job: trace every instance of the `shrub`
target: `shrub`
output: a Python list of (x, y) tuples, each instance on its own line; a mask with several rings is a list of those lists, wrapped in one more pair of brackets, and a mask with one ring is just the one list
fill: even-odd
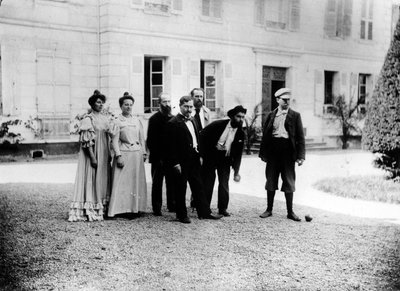
[(361, 130), (357, 123), (360, 120), (365, 116), (358, 112), (359, 104), (358, 100), (354, 105), (351, 98), (348, 103), (344, 95), (339, 95), (334, 97), (333, 103), (334, 109), (331, 114), (334, 120), (338, 120), (340, 124), (341, 128), (341, 136), (340, 136), (342, 143), (342, 149), (348, 149), (348, 142), (349, 138), (355, 134), (359, 134)]
[(261, 117), (261, 107), (262, 105), (263, 104), (259, 103), (254, 106), (253, 110), (252, 115), (247, 118), (245, 118), (245, 126), (244, 130), (245, 134), (245, 140), (246, 138), (245, 144), (246, 154), (252, 154), (251, 149), (254, 143), (259, 139), (262, 134), (262, 129), (261, 127), (257, 125), (257, 120), (260, 115)]
[(393, 38), (388, 51), (376, 85), (374, 89), (372, 97), (370, 101), (363, 133), (363, 143), (366, 148), (375, 153), (379, 153), (382, 155), (375, 161), (375, 165), (391, 173), (391, 178), (400, 177), (400, 82), (400, 20), (396, 27)]

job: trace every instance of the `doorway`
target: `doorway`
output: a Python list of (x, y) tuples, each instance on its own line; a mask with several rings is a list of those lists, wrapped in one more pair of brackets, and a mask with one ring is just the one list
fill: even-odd
[(263, 66), (262, 77), (262, 123), (264, 124), (267, 115), (270, 111), (275, 109), (278, 105), (274, 96), (274, 93), (279, 89), (285, 87), (286, 83), (286, 68), (276, 67)]

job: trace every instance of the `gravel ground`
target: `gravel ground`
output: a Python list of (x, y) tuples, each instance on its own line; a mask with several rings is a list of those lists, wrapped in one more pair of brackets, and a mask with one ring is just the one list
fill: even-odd
[(18, 184), (0, 184), (0, 220), (1, 232), (0, 287), (4, 290), (400, 290), (400, 226), (372, 219), (363, 219), (296, 205), (298, 213), (312, 213), (315, 219), (310, 223), (305, 222), (297, 223), (286, 219), (284, 203), (277, 200), (273, 217), (266, 219), (257, 218), (265, 206), (265, 199), (232, 193), (230, 203), (232, 216), (218, 221), (197, 220), (195, 213), (191, 213), (193, 224), (186, 225), (175, 222), (173, 214), (165, 213), (163, 217), (154, 217), (150, 213), (134, 220), (120, 219), (91, 223), (67, 223), (68, 200), (73, 189), (73, 184)]

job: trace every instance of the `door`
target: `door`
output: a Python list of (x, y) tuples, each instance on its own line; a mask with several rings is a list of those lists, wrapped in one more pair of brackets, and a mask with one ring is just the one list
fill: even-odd
[(264, 124), (266, 117), (269, 112), (277, 107), (277, 103), (274, 94), (278, 89), (285, 87), (286, 81), (286, 68), (277, 67), (273, 67), (263, 66), (262, 77), (262, 124)]

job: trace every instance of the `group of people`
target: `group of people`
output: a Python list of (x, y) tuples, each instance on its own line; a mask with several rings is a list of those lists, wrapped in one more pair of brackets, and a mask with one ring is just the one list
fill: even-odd
[[(198, 218), (217, 220), (231, 215), (228, 211), (230, 174), (232, 167), (234, 181), (239, 182), (241, 178), (239, 173), (245, 137), (243, 122), (247, 111), (241, 104), (226, 112), (229, 117), (211, 122), (210, 111), (204, 104), (204, 89), (195, 87), (188, 96), (181, 97), (179, 101), (179, 112), (174, 116), (171, 111), (171, 100), (168, 93), (159, 94), (159, 110), (149, 119), (146, 143), (141, 121), (132, 115), (133, 97), (127, 92), (119, 100), (121, 114), (115, 118), (103, 113), (103, 106), (107, 98), (97, 90), (88, 100), (92, 110), (82, 118), (80, 129), (80, 148), (75, 186), (69, 213), (69, 221), (110, 219), (118, 215), (133, 217), (138, 216), (147, 209), (147, 194), (144, 164), (148, 152), (152, 179), (151, 202), (154, 216), (162, 216), (162, 188), (164, 178), (166, 186), (166, 204), (169, 212), (175, 212), (177, 220), (182, 223), (191, 223), (186, 206), (186, 192), (188, 182), (191, 190), (191, 206), (196, 209)], [(301, 220), (293, 211), (293, 193), (295, 189), (295, 162), (301, 165), (305, 158), (305, 147), (303, 129), (300, 114), (289, 108), (291, 89), (283, 88), (274, 93), (279, 107), (268, 114), (264, 127), (260, 153), (260, 158), (267, 163), (266, 170), (267, 210), (259, 216), (265, 218), (272, 216), (274, 198), (280, 175), (283, 181), (281, 189), (285, 193), (287, 208), (287, 218), (297, 221)], [(210, 207), (216, 176), (218, 176), (218, 213), (213, 214)]]

